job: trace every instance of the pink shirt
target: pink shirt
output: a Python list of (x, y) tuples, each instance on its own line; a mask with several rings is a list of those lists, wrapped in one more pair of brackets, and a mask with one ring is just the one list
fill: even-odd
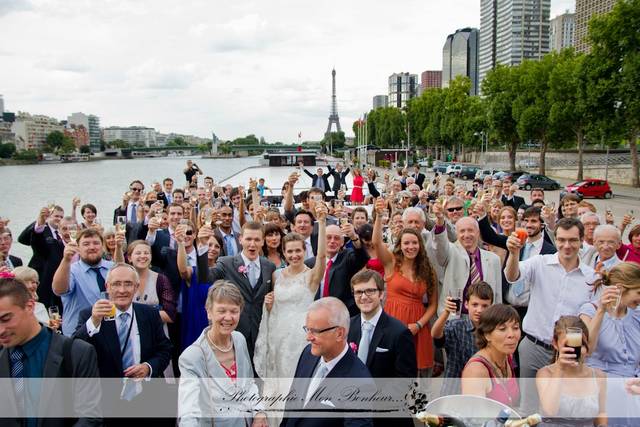
[(633, 262), (640, 264), (640, 248), (634, 248), (632, 244), (622, 244), (617, 251), (617, 255), (622, 261)]

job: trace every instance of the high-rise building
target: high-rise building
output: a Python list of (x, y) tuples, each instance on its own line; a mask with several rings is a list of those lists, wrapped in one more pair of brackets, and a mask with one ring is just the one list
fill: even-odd
[(4, 101), (3, 96), (4, 95), (0, 94), (0, 121), (2, 121), (2, 117), (4, 113)]
[(423, 91), (428, 89), (435, 88), (442, 88), (442, 71), (438, 70), (428, 70), (421, 73), (421, 86)]
[(411, 74), (407, 72), (395, 73), (388, 77), (389, 89), (389, 95), (388, 104), (390, 107), (403, 108), (407, 105), (408, 100), (417, 96), (418, 94), (418, 78), (417, 74)]
[(134, 146), (142, 146), (147, 147), (156, 146), (156, 132), (154, 128), (149, 128), (140, 126), (124, 127), (114, 127), (103, 128), (103, 136), (106, 143), (111, 143), (117, 140), (122, 140)]
[(455, 31), (455, 33), (448, 36), (443, 49), (443, 60), (442, 83), (443, 88), (448, 87), (450, 82), (458, 76), (462, 75), (468, 77), (471, 81), (470, 95), (477, 95), (479, 90), (478, 85), (478, 41), (479, 31), (475, 28), (466, 28)]
[(19, 150), (25, 150), (29, 149), (36, 150), (41, 150), (45, 145), (47, 136), (54, 131), (58, 131), (63, 132), (64, 128), (57, 119), (42, 115), (31, 115), (20, 111), (12, 125), (11, 130), (15, 135), (16, 148)]
[(67, 124), (64, 129), (64, 134), (73, 140), (75, 146), (78, 148), (89, 145), (89, 134), (87, 129), (83, 125), (79, 125)]
[(588, 25), (590, 20), (594, 15), (598, 15), (610, 12), (613, 8), (617, 0), (576, 0), (575, 25), (575, 41), (576, 51), (586, 53), (590, 52), (590, 45), (588, 39)]
[(382, 108), (384, 108), (388, 106), (388, 101), (389, 99), (387, 95), (377, 95), (373, 97), (373, 109)]
[(92, 152), (98, 152), (100, 149), (101, 132), (100, 127), (100, 122), (98, 117), (94, 115), (87, 115), (78, 111), (78, 113), (74, 113), (68, 116), (68, 123), (71, 125), (80, 126), (80, 125), (84, 126), (88, 133), (89, 137), (89, 144)]
[(549, 30), (550, 0), (481, 0), (481, 21), (479, 51), (479, 81), (480, 85), (488, 72), (498, 64), (517, 65), (528, 59), (539, 59), (549, 52)]
[(575, 22), (575, 14), (567, 11), (563, 14), (556, 17), (550, 20), (550, 50), (558, 52), (565, 48), (574, 46)]

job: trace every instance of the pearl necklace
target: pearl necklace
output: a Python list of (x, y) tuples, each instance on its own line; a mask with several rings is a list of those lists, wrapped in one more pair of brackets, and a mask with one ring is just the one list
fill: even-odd
[(227, 353), (230, 352), (233, 348), (233, 341), (231, 341), (231, 343), (229, 347), (225, 349), (223, 348), (218, 347), (213, 341), (208, 332), (207, 335), (207, 340), (212, 347), (217, 350), (223, 353)]

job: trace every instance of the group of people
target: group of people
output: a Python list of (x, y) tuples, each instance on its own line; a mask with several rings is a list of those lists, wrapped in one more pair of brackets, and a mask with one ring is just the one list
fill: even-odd
[[(489, 398), (526, 413), (541, 412), (547, 425), (637, 425), (640, 415), (640, 224), (631, 227), (626, 245), (621, 238), (636, 219), (629, 213), (617, 225), (611, 212), (598, 213), (594, 205), (569, 194), (560, 199), (558, 210), (541, 189), (533, 188), (527, 201), (508, 180), (474, 180), (470, 187), (436, 174), (429, 180), (418, 165), (392, 173), (337, 165), (312, 174), (301, 166), (290, 174), (279, 195), (266, 196), (265, 179), (250, 180), (246, 188), (218, 185), (190, 161), (184, 171), (187, 184), (179, 189), (170, 177), (152, 184), (149, 192), (141, 180), (133, 180), (113, 214), (113, 227), (104, 228), (95, 206), (72, 201), (70, 213), (53, 203), (38, 210), (35, 221), (19, 234), (18, 241), (34, 251), (28, 267), (10, 253), (14, 237), (6, 220), (0, 220), (0, 377), (14, 378), (13, 397), (27, 424), (36, 425), (34, 398), (43, 398), (30, 378), (49, 376), (123, 379), (114, 389), (90, 390), (101, 402), (78, 416), (90, 424), (112, 423), (157, 398), (143, 380), (162, 379), (175, 394), (176, 415), (153, 423), (238, 426), (413, 425), (410, 411), (400, 406), (393, 418), (324, 414), (347, 409), (337, 400), (339, 384), (359, 383), (367, 390), (382, 386), (378, 379), (421, 379), (440, 386), (440, 395), (467, 394)], [(310, 189), (298, 192), (303, 172), (311, 178)], [(269, 405), (259, 396), (289, 396)], [(47, 419), (43, 425), (64, 425), (60, 419)], [(240, 391), (256, 399), (236, 399)], [(80, 389), (71, 398), (82, 398)]]

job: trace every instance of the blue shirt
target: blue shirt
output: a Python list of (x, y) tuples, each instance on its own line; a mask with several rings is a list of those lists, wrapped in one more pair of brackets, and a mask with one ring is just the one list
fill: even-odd
[(460, 380), (462, 372), (467, 362), (478, 350), (475, 341), (474, 332), (475, 327), (467, 315), (461, 318), (448, 320), (445, 325), (443, 337), (439, 339), (433, 339), (436, 347), (445, 349), (447, 357), (447, 363), (445, 364), (444, 379), (441, 391), (441, 396), (456, 394), (460, 394), (461, 386)]
[[(95, 302), (100, 298), (100, 290), (97, 282), (96, 273), (90, 269), (93, 267), (80, 260), (71, 265), (69, 285), (67, 292), (61, 295), (64, 313), (62, 327), (62, 331), (65, 336), (71, 336), (75, 331), (78, 321), (80, 311), (92, 307)], [(105, 279), (109, 270), (112, 266), (113, 262), (105, 260), (101, 260), (99, 264), (94, 267), (100, 267), (100, 273)]]
[[(37, 414), (38, 409), (41, 384), (41, 380), (33, 380), (43, 378), (44, 366), (48, 354), (52, 333), (49, 328), (42, 326), (40, 332), (28, 342), (20, 346), (26, 356), (23, 362), (24, 368), (23, 375), (24, 379), (29, 378), (32, 380), (25, 381), (25, 414)], [(37, 426), (37, 418), (27, 418), (27, 426)]]

